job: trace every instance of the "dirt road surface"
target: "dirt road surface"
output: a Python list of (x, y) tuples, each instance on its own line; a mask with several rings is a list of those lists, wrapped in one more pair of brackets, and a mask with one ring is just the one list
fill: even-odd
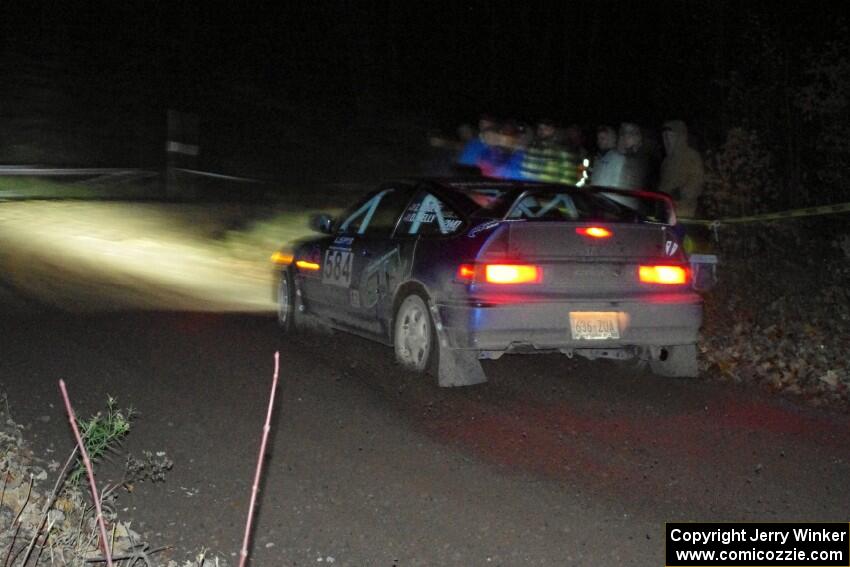
[[(557, 356), (514, 356), (484, 363), (490, 383), (466, 389), (438, 389), (433, 381), (398, 370), (387, 348), (342, 334), (282, 338), (271, 315), (259, 308), (243, 313), (223, 308), (205, 310), (73, 309), (93, 297), (45, 306), (19, 284), (51, 273), (50, 284), (61, 289), (65, 274), (31, 260), (0, 288), (0, 385), (38, 454), (61, 461), (72, 446), (56, 383), (64, 378), (81, 416), (101, 410), (109, 394), (140, 412), (125, 447), (128, 452), (165, 451), (175, 463), (164, 484), (142, 483), (120, 497), (120, 513), (155, 546), (175, 544), (174, 559), (206, 546), (226, 556), (238, 553), (273, 367), (273, 352), (281, 351), (281, 380), (252, 548), (254, 565), (663, 565), (665, 521), (847, 521), (850, 508), (850, 420), (847, 414), (803, 408), (756, 391), (703, 378), (692, 380), (663, 379), (606, 361), (594, 363)], [(100, 467), (101, 483), (119, 479), (121, 459)], [(5, 249), (5, 258), (22, 257)]]

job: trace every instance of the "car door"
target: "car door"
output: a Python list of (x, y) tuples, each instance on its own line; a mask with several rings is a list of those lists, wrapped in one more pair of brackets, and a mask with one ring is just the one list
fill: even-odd
[(394, 318), (392, 301), (398, 286), (414, 277), (430, 286), (439, 279), (438, 269), (439, 257), (452, 254), (455, 247), (451, 240), (457, 234), (462, 231), (466, 223), (464, 216), (438, 196), (423, 187), (412, 199), (405, 210), (395, 230), (394, 241), (399, 253), (399, 263), (397, 267), (390, 265), (386, 271), (387, 289), (385, 296), (389, 301), (378, 304), (378, 318), (388, 323)]
[(386, 268), (398, 262), (399, 251), (392, 238), (395, 226), (413, 195), (413, 189), (407, 186), (383, 187), (354, 207), (340, 224), (337, 233), (323, 252), (322, 273), (322, 283), (332, 308), (330, 317), (338, 323), (371, 332), (379, 333), (383, 330), (380, 322), (376, 320), (376, 306), (380, 298), (387, 291)]

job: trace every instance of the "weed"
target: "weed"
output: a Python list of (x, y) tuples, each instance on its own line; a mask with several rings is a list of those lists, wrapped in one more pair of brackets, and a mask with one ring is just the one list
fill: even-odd
[[(109, 395), (107, 402), (107, 408), (106, 413), (99, 412), (87, 420), (77, 419), (78, 425), (82, 436), (86, 451), (93, 463), (99, 461), (107, 452), (115, 451), (129, 432), (131, 427), (131, 421), (136, 414), (132, 408), (123, 411), (118, 408), (117, 400)], [(85, 472), (84, 465), (79, 457), (75, 467), (68, 477), (68, 482), (72, 485), (76, 485)]]

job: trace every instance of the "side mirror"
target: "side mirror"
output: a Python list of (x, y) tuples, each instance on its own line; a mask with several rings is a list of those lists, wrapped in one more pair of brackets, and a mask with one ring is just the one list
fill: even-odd
[(323, 214), (316, 214), (311, 216), (309, 220), (309, 226), (312, 230), (326, 234), (331, 234), (333, 231), (333, 226), (334, 222), (332, 217), (330, 215), (322, 213)]

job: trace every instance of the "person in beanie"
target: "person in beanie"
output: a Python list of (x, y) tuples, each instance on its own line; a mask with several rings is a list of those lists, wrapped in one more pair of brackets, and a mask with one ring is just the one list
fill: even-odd
[(647, 182), (649, 175), (650, 159), (644, 145), (642, 129), (635, 123), (625, 122), (620, 125), (617, 150), (626, 158), (617, 188), (635, 190), (648, 189)]

